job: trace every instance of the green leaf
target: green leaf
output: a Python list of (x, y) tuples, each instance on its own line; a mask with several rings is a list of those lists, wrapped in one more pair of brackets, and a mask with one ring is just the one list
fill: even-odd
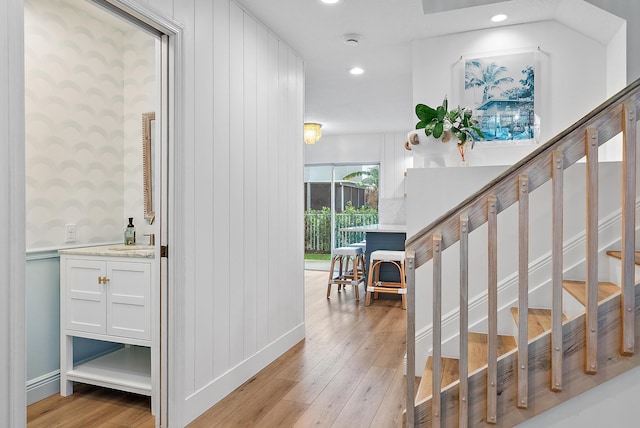
[(415, 129), (422, 129), (426, 127), (426, 122), (425, 122), (421, 120), (421, 121), (416, 124)]
[(444, 131), (444, 124), (441, 122), (438, 123), (437, 122), (433, 129), (433, 136), (436, 138), (440, 138), (442, 135)]
[(417, 104), (415, 110), (417, 116), (420, 120), (426, 122), (430, 122), (435, 116), (436, 118), (436, 111), (432, 108), (423, 104)]
[(439, 106), (437, 109), (437, 116), (436, 116), (438, 121), (442, 121), (445, 117), (447, 112), (446, 113), (446, 108), (443, 106)]

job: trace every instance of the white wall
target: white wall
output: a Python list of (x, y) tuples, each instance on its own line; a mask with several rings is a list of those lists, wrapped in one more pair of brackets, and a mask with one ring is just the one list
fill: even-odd
[(185, 203), (177, 210), (186, 235), (177, 238), (186, 253), (173, 256), (182, 258), (185, 267), (180, 284), (170, 284), (182, 291), (185, 304), (185, 319), (178, 320), (178, 333), (184, 346), (178, 353), (183, 375), (183, 424), (189, 422), (241, 384), (304, 337), (303, 290), (303, 146), (302, 134), (304, 90), (303, 61), (288, 46), (230, 0), (166, 0), (149, 2), (150, 7), (182, 24), (184, 28), (184, 104), (185, 134), (178, 139), (184, 163), (177, 167), (184, 172), (184, 188), (177, 189)]
[(22, 0), (9, 0), (0, 3), (0, 91), (0, 201), (0, 285), (0, 347), (0, 375), (3, 380), (0, 384), (0, 426), (21, 428), (26, 425), (25, 407), (26, 403), (26, 395), (24, 388), (26, 376), (25, 361), (25, 331), (24, 318), (25, 314), (24, 287), (25, 222), (24, 213), (24, 95), (23, 8)]
[(597, 387), (583, 393), (517, 426), (521, 428), (535, 428), (540, 427), (553, 428), (574, 427), (595, 428), (608, 426), (613, 427), (631, 427), (637, 425), (637, 399), (640, 394), (640, 367), (637, 367)]
[[(124, 67), (123, 71), (124, 101), (123, 154), (124, 158), (123, 183), (124, 196), (123, 209), (119, 217), (117, 238), (122, 240), (123, 223), (127, 221), (128, 217), (134, 217), (137, 242), (144, 244), (150, 241), (144, 234), (156, 233), (156, 226), (148, 224), (144, 217), (144, 193), (142, 185), (143, 179), (142, 117), (142, 113), (157, 112), (159, 104), (157, 98), (160, 85), (157, 80), (158, 70), (156, 66), (156, 54), (159, 49), (157, 38), (137, 28), (132, 27), (124, 32), (123, 55)], [(154, 207), (158, 207), (157, 199)], [(155, 159), (152, 154), (151, 161)]]
[(70, 245), (121, 241), (127, 217), (134, 217), (140, 241), (147, 229), (143, 217), (141, 126), (141, 113), (155, 110), (156, 99), (155, 39), (150, 34), (118, 20), (103, 10), (92, 5), (65, 0), (25, 0), (25, 15), (26, 157), (27, 249), (32, 250), (66, 247), (64, 229), (66, 223), (77, 224), (76, 242)]
[[(617, 82), (624, 82), (625, 69), (607, 67), (608, 54), (606, 46), (555, 21), (545, 21), (442, 36), (413, 41), (413, 104), (439, 105), (446, 94), (450, 104), (462, 103), (463, 78), (461, 58), (535, 51), (536, 63), (536, 92), (535, 109), (541, 120), (541, 142), (547, 141), (605, 100), (609, 94), (608, 82), (616, 81), (612, 76), (623, 76)], [(474, 165), (512, 164), (529, 151), (535, 149), (536, 145), (482, 148), (480, 143), (469, 154), (478, 158)], [(438, 53), (438, 61), (434, 62), (431, 53), (436, 48)]]
[(624, 19), (628, 22), (625, 27), (626, 40), (625, 51), (627, 78), (627, 82), (631, 82), (640, 77), (640, 49), (637, 48), (640, 41), (640, 2), (612, 0), (586, 0), (590, 3)]

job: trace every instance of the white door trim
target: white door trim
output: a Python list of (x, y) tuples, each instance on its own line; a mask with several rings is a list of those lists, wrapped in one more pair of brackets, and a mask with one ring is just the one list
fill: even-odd
[[(0, 394), (9, 393), (6, 398), (9, 426), (20, 428), (26, 426), (26, 393), (25, 384), (26, 374), (25, 317), (25, 229), (26, 214), (25, 210), (24, 95), (24, 0), (8, 0), (5, 4), (8, 18), (7, 22), (9, 90), (8, 105), (11, 111), (4, 112), (5, 105), (0, 106), (0, 111), (9, 118), (8, 141), (8, 194), (9, 214), (8, 219), (9, 241), (4, 248), (0, 248), (0, 256), (4, 256), (4, 250), (8, 251), (6, 258), (9, 262), (8, 276), (10, 287), (4, 287), (0, 295), (8, 304), (8, 339), (1, 342), (10, 344), (8, 355), (9, 362), (8, 389)], [(180, 254), (179, 242), (174, 238), (182, 235), (179, 207), (181, 192), (176, 192), (182, 185), (183, 170), (180, 164), (182, 149), (177, 143), (184, 136), (183, 99), (184, 90), (183, 75), (183, 29), (181, 25), (169, 18), (162, 16), (140, 4), (129, 0), (103, 0), (110, 4), (153, 27), (168, 36), (170, 77), (167, 83), (168, 95), (167, 108), (163, 112), (163, 123), (167, 123), (168, 167), (164, 217), (165, 226), (161, 233), (161, 245), (172, 243), (171, 254)], [(181, 328), (184, 311), (183, 298), (171, 284), (182, 283), (177, 279), (184, 276), (184, 264), (180, 262), (179, 257), (171, 257), (162, 261), (166, 280), (161, 285), (161, 293), (168, 298), (162, 300), (161, 317), (163, 344), (164, 385), (170, 388), (162, 388), (163, 427), (181, 426), (183, 398), (182, 383), (178, 381), (181, 370), (179, 352), (183, 335), (175, 334)]]
[(8, 383), (0, 392), (0, 397), (3, 401), (0, 407), (6, 409), (8, 414), (0, 417), (0, 422), (18, 428), (26, 426), (26, 382), (25, 269), (26, 246), (25, 179), (25, 132), (24, 128), (25, 118), (24, 107), (25, 103), (24, 82), (24, 7), (23, 0), (8, 0), (2, 8), (6, 13), (4, 22), (7, 27), (3, 29), (7, 34), (2, 36), (6, 43), (8, 60), (6, 78), (8, 78), (8, 100), (0, 106), (0, 113), (8, 119), (8, 129), (3, 132), (7, 138), (8, 158), (0, 164), (8, 168), (7, 177), (7, 185), (8, 195), (7, 224), (0, 225), (0, 228), (8, 228), (7, 242), (0, 250), (0, 257), (8, 262), (8, 272), (1, 276), (9, 281), (0, 287), (0, 297), (5, 303), (1, 306), (8, 307), (5, 318), (8, 322), (0, 331), (0, 343), (9, 344), (8, 349), (4, 350), (0, 360), (8, 359)]
[(179, 334), (184, 312), (184, 300), (179, 292), (181, 287), (173, 287), (169, 285), (183, 283), (178, 279), (184, 277), (184, 264), (173, 254), (181, 254), (180, 247), (181, 243), (175, 237), (183, 236), (181, 216), (177, 208), (182, 206), (181, 193), (174, 190), (182, 188), (183, 169), (181, 168), (182, 146), (178, 143), (184, 134), (183, 99), (184, 90), (183, 67), (183, 27), (172, 19), (159, 15), (145, 6), (129, 0), (103, 0), (153, 27), (168, 37), (168, 61), (169, 75), (167, 80), (162, 82), (164, 95), (161, 100), (162, 104), (160, 122), (163, 143), (162, 152), (163, 159), (162, 178), (165, 189), (160, 199), (160, 246), (170, 246), (169, 258), (162, 258), (160, 262), (161, 304), (160, 312), (161, 324), (161, 389), (160, 418), (161, 427), (182, 427), (183, 397), (181, 377), (182, 367), (179, 350), (183, 348), (183, 335)]

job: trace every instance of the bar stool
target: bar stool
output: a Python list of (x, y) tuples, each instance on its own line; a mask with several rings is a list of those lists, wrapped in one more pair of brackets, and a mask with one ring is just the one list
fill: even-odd
[[(331, 288), (333, 284), (338, 284), (338, 292), (340, 292), (343, 285), (352, 284), (355, 289), (356, 300), (359, 300), (359, 286), (360, 282), (364, 282), (364, 273), (359, 268), (360, 265), (364, 266), (363, 250), (359, 247), (341, 247), (334, 249), (329, 274), (327, 293), (327, 298), (330, 298)], [(339, 264), (337, 275), (335, 271), (336, 264)], [(353, 267), (349, 271), (349, 262), (351, 262)]]
[[(371, 252), (370, 259), (370, 264), (368, 278), (365, 306), (371, 305), (371, 293), (375, 293), (374, 298), (377, 298), (377, 293), (400, 294), (402, 299), (402, 308), (406, 310), (406, 295), (405, 266), (404, 262), (405, 258), (405, 251), (378, 250)], [(398, 269), (400, 278), (398, 282), (392, 281), (380, 281), (380, 269), (383, 263), (390, 263)]]
[(366, 241), (361, 241), (363, 242), (349, 244), (349, 247), (357, 247), (362, 249), (362, 256), (356, 258), (356, 267), (359, 271), (358, 274), (364, 279), (366, 272), (366, 261), (365, 263), (366, 257)]

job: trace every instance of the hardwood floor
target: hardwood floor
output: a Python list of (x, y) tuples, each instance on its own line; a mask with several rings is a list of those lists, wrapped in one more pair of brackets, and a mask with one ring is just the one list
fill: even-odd
[[(377, 299), (368, 307), (364, 307), (364, 298), (357, 304), (351, 285), (340, 294), (334, 286), (330, 300), (326, 299), (326, 282), (328, 273), (324, 271), (305, 271), (306, 338), (189, 425), (190, 428), (233, 427), (400, 427), (405, 406), (405, 382), (402, 367), (405, 345), (406, 311), (402, 310), (400, 300)], [(28, 407), (28, 427), (153, 427), (153, 417), (149, 414), (149, 398), (93, 387), (77, 387), (78, 392), (67, 398), (53, 396)]]
[(81, 384), (75, 384), (73, 396), (63, 397), (56, 394), (27, 407), (27, 424), (29, 428), (76, 427), (99, 427), (120, 428), (129, 427), (152, 428), (156, 426), (150, 411), (150, 397)]

